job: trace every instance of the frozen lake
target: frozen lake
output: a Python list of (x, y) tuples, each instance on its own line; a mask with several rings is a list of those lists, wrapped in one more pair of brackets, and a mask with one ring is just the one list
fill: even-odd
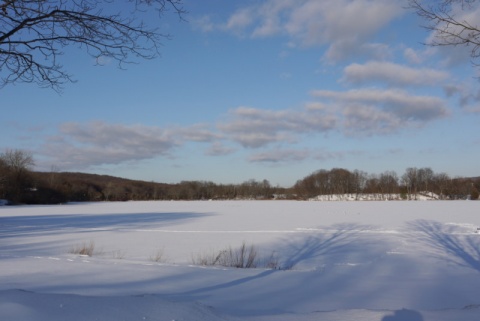
[[(475, 232), (480, 225), (480, 202), (467, 201), (311, 202), (283, 201), (201, 201), (195, 202), (142, 202), (73, 204), (56, 206), (34, 206), (0, 207), (0, 320), (53, 320), (57, 318), (72, 320), (211, 320), (361, 320), (395, 321), (446, 320), (477, 320), (480, 315), (480, 234)], [(276, 258), (276, 269), (269, 269), (262, 266), (252, 269), (197, 265), (200, 259), (214, 256), (226, 249), (236, 250), (242, 243), (255, 246), (258, 258)], [(70, 252), (84, 244), (94, 244), (94, 256), (83, 256)]]

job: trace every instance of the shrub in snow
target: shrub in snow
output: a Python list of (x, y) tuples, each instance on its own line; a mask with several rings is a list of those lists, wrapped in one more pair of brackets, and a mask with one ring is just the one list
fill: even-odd
[(274, 251), (269, 257), (259, 257), (257, 249), (254, 245), (247, 246), (244, 242), (240, 247), (235, 249), (229, 247), (216, 253), (214, 253), (199, 255), (195, 258), (192, 258), (192, 263), (196, 265), (212, 266), (217, 265), (226, 267), (243, 268), (254, 268), (261, 267), (271, 269), (280, 269), (279, 258)]
[(221, 252), (219, 257), (218, 264), (222, 266), (240, 268), (253, 268), (257, 267), (257, 260), (256, 262), (257, 255), (257, 251), (254, 246), (255, 245), (248, 246), (244, 243), (237, 249), (232, 249), (231, 247)]
[(93, 256), (95, 247), (95, 245), (93, 241), (91, 241), (87, 244), (88, 243), (83, 243), (79, 245), (75, 245), (70, 251), (70, 253), (80, 255), (91, 256), (89, 257)]
[(167, 262), (165, 255), (163, 247), (162, 249), (158, 249), (151, 257), (150, 255), (150, 260), (154, 262), (161, 263), (166, 263), (166, 260)]
[(280, 261), (276, 252), (272, 252), (270, 256), (265, 259), (263, 263), (263, 266), (268, 269), (281, 269)]
[(124, 259), (126, 255), (125, 251), (121, 250), (116, 250), (112, 252), (112, 255), (114, 259)]

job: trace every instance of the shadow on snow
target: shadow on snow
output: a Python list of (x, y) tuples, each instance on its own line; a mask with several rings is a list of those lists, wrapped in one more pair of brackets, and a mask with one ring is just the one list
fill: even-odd
[(368, 241), (365, 239), (359, 242), (358, 234), (373, 227), (363, 225), (342, 223), (331, 226), (328, 230), (313, 234), (303, 235), (299, 238), (287, 239), (284, 240), (285, 244), (281, 255), (287, 258), (283, 264), (283, 269), (293, 269), (304, 262), (313, 261), (319, 263), (326, 260), (330, 261), (336, 258), (337, 260), (346, 259), (360, 252), (365, 252), (367, 249)]
[(463, 233), (455, 226), (446, 225), (435, 221), (423, 220), (417, 220), (412, 222), (407, 223), (408, 228), (415, 233), (420, 232), (420, 236), (416, 235), (417, 239), (433, 249), (433, 256), (451, 263), (471, 268), (480, 272), (480, 239), (479, 235), (473, 234)]
[(181, 212), (168, 213), (156, 212), (149, 213), (134, 213), (120, 214), (116, 213), (108, 214), (90, 214), (54, 215), (20, 216), (22, 217), (0, 217), (0, 238), (16, 237), (21, 236), (32, 236), (36, 234), (42, 234), (49, 233), (53, 234), (60, 233), (65, 233), (65, 229), (72, 229), (71, 233), (77, 230), (84, 232), (89, 229), (96, 231), (104, 229), (133, 228), (144, 228), (151, 227), (154, 223), (156, 228), (188, 220), (197, 219), (212, 214)]
[[(374, 241), (368, 238), (359, 237), (363, 230), (371, 228), (363, 225), (353, 224), (337, 224), (330, 226), (327, 231), (323, 229), (313, 232), (303, 233), (293, 238), (286, 238), (271, 246), (279, 249), (278, 253), (283, 260), (280, 269), (263, 270), (257, 269), (242, 272), (242, 277), (217, 283), (167, 296), (168, 297), (196, 300), (207, 300), (214, 297), (220, 297), (233, 306), (229, 309), (241, 315), (254, 312), (258, 314), (274, 314), (286, 312), (293, 307), (311, 303), (317, 297), (340, 291), (355, 283), (356, 274), (349, 273), (347, 269), (338, 271), (334, 268), (330, 269), (337, 262), (347, 262), (351, 260), (359, 260), (366, 257), (365, 262), (378, 254), (379, 247), (373, 245)], [(320, 268), (305, 270), (303, 264), (309, 266), (317, 262)], [(276, 293), (290, 293), (286, 296), (277, 296)], [(325, 262), (333, 264), (325, 269)], [(285, 278), (286, 273), (292, 273), (291, 277)], [(248, 312), (244, 308), (249, 305)], [(333, 275), (324, 274), (333, 272)]]
[(413, 310), (403, 309), (395, 311), (393, 315), (391, 315), (383, 317), (381, 321), (424, 321), (424, 319), (422, 315), (418, 312)]

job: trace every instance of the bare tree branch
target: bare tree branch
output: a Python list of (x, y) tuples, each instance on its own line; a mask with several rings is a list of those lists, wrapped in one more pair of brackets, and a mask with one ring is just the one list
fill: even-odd
[(10, 83), (21, 82), (36, 83), (42, 87), (51, 87), (56, 90), (61, 89), (62, 85), (72, 81), (71, 75), (66, 72), (58, 59), (63, 53), (63, 47), (75, 45), (84, 50), (98, 61), (104, 58), (113, 59), (121, 67), (125, 64), (134, 62), (138, 59), (151, 59), (158, 56), (161, 41), (169, 36), (159, 32), (157, 28), (148, 28), (140, 17), (150, 14), (155, 9), (159, 15), (171, 9), (181, 17), (185, 12), (182, 6), (182, 0), (130, 0), (124, 1), (104, 0), (0, 0), (0, 88)]
[(418, 0), (409, 0), (409, 7), (417, 12), (417, 14), (426, 21), (425, 28), (433, 32), (433, 37), (431, 41), (428, 45), (435, 46), (465, 46), (470, 48), (470, 55), (474, 63), (480, 58), (480, 17), (469, 15), (470, 11), (478, 9), (478, 0), (444, 0), (440, 1)]

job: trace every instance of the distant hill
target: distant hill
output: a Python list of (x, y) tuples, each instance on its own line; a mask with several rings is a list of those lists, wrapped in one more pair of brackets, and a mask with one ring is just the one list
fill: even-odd
[(123, 201), (135, 199), (141, 200), (156, 199), (160, 198), (165, 195), (164, 191), (173, 187), (174, 185), (168, 184), (127, 179), (113, 176), (74, 172), (34, 172), (34, 177), (41, 187), (47, 187), (58, 191), (65, 195), (68, 201), (97, 201), (102, 200)]
[(285, 195), (287, 189), (278, 187), (271, 187), (269, 182), (265, 180), (261, 181), (250, 180), (240, 184), (217, 184), (207, 181), (184, 181), (174, 184), (159, 183), (128, 179), (106, 175), (91, 174), (75, 172), (34, 172), (34, 189), (29, 191), (26, 203), (59, 203), (69, 201), (117, 201), (140, 200), (194, 200), (217, 199), (270, 199), (276, 197), (273, 195)]
[(317, 198), (320, 194), (323, 198), (331, 199), (332, 195), (342, 195), (346, 194), (355, 195), (356, 200), (360, 194), (367, 195), (378, 195), (382, 199), (391, 195), (399, 195), (403, 199), (408, 199), (408, 195), (417, 195), (423, 191), (433, 192), (438, 195), (438, 199), (478, 199), (480, 187), (480, 177), (458, 178), (450, 178), (446, 175), (433, 175), (429, 181), (415, 181), (415, 185), (406, 185), (404, 179), (399, 179), (394, 172), (378, 175), (369, 175), (368, 173), (335, 168), (331, 170), (319, 170), (297, 181), (292, 188), (272, 187), (267, 180), (257, 181), (252, 179), (239, 184), (218, 184), (208, 181), (184, 181), (174, 184), (160, 183), (129, 179), (107, 175), (92, 174), (79, 172), (23, 172), (22, 184), (11, 184), (9, 179), (14, 183), (16, 176), (12, 175), (0, 182), (0, 199), (5, 199), (15, 204), (55, 204), (69, 202), (149, 200), (211, 200), (234, 199), (300, 199), (304, 200)]

